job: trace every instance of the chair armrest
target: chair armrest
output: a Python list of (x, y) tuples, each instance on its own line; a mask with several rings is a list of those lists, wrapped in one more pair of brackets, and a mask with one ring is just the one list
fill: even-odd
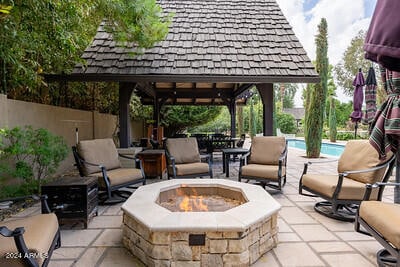
[(134, 157), (118, 153), (118, 156), (122, 158), (133, 160), (134, 160), (135, 164), (135, 168), (140, 169), (142, 169), (142, 161), (138, 158), (135, 156)]
[(13, 230), (8, 229), (6, 226), (0, 226), (0, 234), (5, 237), (14, 237), (20, 235), (22, 235), (25, 231), (24, 227), (19, 227)]
[(280, 161), (284, 161), (287, 156), (287, 149), (285, 149), (281, 154), (279, 158)]
[(75, 157), (76, 160), (79, 161), (80, 164), (86, 164), (92, 166), (96, 166), (100, 168), (103, 166), (101, 164), (89, 162), (84, 160), (79, 154), (76, 148), (77, 147), (73, 147), (73, 153)]
[(357, 174), (371, 172), (384, 168), (386, 168), (389, 163), (390, 165), (390, 162), (389, 161), (384, 164), (372, 168), (360, 170), (349, 171), (345, 171), (341, 173), (344, 177), (348, 176), (350, 174)]
[(133, 160), (137, 158), (135, 157), (134, 157), (123, 154), (118, 153), (118, 156), (124, 158), (128, 159), (132, 159)]
[(310, 165), (315, 164), (322, 164), (327, 163), (336, 162), (339, 160), (337, 159), (331, 159), (333, 160), (329, 160), (313, 161), (309, 161), (306, 163), (304, 163)]
[(369, 200), (370, 196), (371, 193), (373, 188), (383, 187), (388, 186), (396, 186), (400, 187), (400, 183), (386, 182), (377, 182), (373, 184), (366, 184), (366, 191), (363, 198), (364, 201)]
[(200, 160), (203, 161), (201, 160), (206, 160), (206, 162), (209, 162), (211, 157), (211, 155), (209, 154), (200, 154)]
[(284, 150), (281, 154), (278, 160), (279, 160), (279, 166), (281, 167), (283, 163), (286, 167), (286, 161), (288, 150), (287, 145), (286, 145)]
[(47, 214), (51, 213), (51, 210), (50, 209), (47, 201), (48, 197), (47, 195), (43, 195), (40, 197), (42, 210), (45, 214)]
[(79, 158), (80, 163), (83, 164), (87, 164), (87, 165), (99, 167), (100, 169), (104, 167), (100, 164), (89, 162), (88, 162), (81, 158)]
[(239, 155), (240, 167), (239, 167), (241, 170), (242, 166), (246, 165), (245, 164), (245, 161), (250, 155), (250, 151), (248, 152), (247, 153), (240, 156)]
[(336, 162), (339, 160), (337, 159), (334, 159), (332, 160), (315, 161), (309, 161), (305, 163), (304, 162), (304, 166), (303, 170), (302, 175), (306, 174), (308, 170), (308, 167), (313, 164), (322, 164), (327, 163)]
[(21, 258), (23, 263), (24, 263), (24, 266), (32, 266), (34, 267), (39, 266), (36, 260), (32, 257), (31, 256), (25, 257), (25, 255), (29, 255), (29, 250), (25, 242), (23, 234), (25, 233), (25, 231), (24, 227), (18, 227), (13, 230), (8, 229), (6, 226), (0, 226), (0, 234), (5, 237), (13, 237), (15, 244), (19, 254), (18, 258)]

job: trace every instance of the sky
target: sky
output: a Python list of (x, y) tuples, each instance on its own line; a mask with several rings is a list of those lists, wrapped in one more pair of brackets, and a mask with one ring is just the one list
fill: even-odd
[[(280, 7), (306, 51), (311, 60), (315, 60), (315, 36), (317, 33), (317, 26), (320, 22), (321, 18), (326, 18), (328, 26), (328, 55), (330, 64), (335, 65), (341, 60), (344, 52), (349, 45), (353, 37), (361, 30), (367, 31), (375, 6), (377, 0), (283, 0), (276, 0)], [(299, 89), (295, 99), (295, 107), (302, 107), (301, 92)], [(337, 95), (342, 102), (347, 102), (351, 98), (344, 96), (340, 90)]]

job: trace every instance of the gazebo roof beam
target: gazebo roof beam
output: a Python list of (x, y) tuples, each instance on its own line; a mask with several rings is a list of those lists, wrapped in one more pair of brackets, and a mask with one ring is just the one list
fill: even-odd
[(73, 73), (68, 75), (48, 74), (43, 75), (48, 82), (63, 80), (69, 81), (106, 82), (172, 82), (170, 81), (179, 82), (211, 82), (244, 83), (318, 83), (321, 79), (317, 76), (261, 76), (243, 75), (245, 76), (232, 75), (228, 76), (222, 75), (159, 75), (144, 74), (142, 75), (136, 74), (127, 75), (119, 74), (101, 74), (101, 75), (94, 73)]

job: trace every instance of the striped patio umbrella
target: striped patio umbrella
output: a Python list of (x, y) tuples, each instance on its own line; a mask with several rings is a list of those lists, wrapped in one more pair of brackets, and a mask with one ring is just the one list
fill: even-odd
[(376, 104), (376, 92), (377, 84), (374, 67), (370, 67), (366, 80), (365, 85), (365, 97), (366, 109), (364, 119), (365, 123), (370, 124), (372, 123), (377, 109)]
[[(378, 0), (371, 21), (364, 43), (364, 49), (366, 58), (378, 63), (387, 69), (381, 71), (383, 81), (388, 97), (377, 113), (374, 121), (371, 126), (372, 126), (370, 142), (378, 151), (381, 157), (385, 157), (385, 152), (391, 150), (396, 153), (397, 158), (396, 163), (396, 182), (400, 182), (400, 150), (398, 150), (400, 135), (400, 44), (399, 40), (400, 32), (400, 21), (398, 18), (400, 11), (400, 1), (394, 1)], [(400, 204), (400, 187), (397, 186), (395, 190), (394, 201)]]
[(350, 116), (353, 123), (354, 121), (355, 123), (355, 139), (357, 135), (358, 122), (360, 122), (362, 118), (362, 111), (363, 97), (364, 99), (363, 92), (363, 87), (365, 83), (364, 77), (361, 71), (361, 69), (359, 69), (359, 71), (355, 77), (353, 81), (353, 86), (355, 87), (354, 91), (353, 100), (353, 111)]
[[(400, 152), (399, 148), (400, 132), (400, 72), (389, 71), (385, 69), (381, 69), (381, 74), (385, 89), (388, 95), (387, 99), (380, 108), (377, 113), (374, 121), (371, 126), (370, 142), (374, 148), (378, 151), (381, 158), (385, 158), (387, 152), (391, 151), (396, 154), (396, 172), (395, 179), (396, 183), (400, 183)], [(400, 203), (400, 187), (396, 186), (394, 193), (394, 203)]]
[(400, 137), (400, 72), (394, 72), (381, 68), (381, 75), (384, 86), (388, 96), (386, 101), (381, 106), (376, 115), (375, 120), (372, 124), (370, 139), (370, 142), (379, 153), (381, 158), (385, 158), (387, 152), (391, 151), (396, 153), (398, 149)]

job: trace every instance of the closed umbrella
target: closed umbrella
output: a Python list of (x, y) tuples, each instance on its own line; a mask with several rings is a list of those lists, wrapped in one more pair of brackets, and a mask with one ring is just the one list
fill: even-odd
[(376, 110), (376, 90), (377, 84), (374, 67), (370, 67), (365, 83), (365, 97), (366, 109), (364, 119), (367, 124), (371, 125), (375, 116)]
[[(375, 9), (366, 37), (364, 45), (364, 49), (366, 53), (365, 57), (377, 63), (386, 68), (381, 71), (383, 83), (388, 94), (388, 98), (382, 105), (378, 111), (372, 126), (370, 138), (370, 142), (377, 150), (382, 158), (385, 157), (385, 153), (391, 149), (396, 155), (396, 182), (400, 183), (400, 164), (399, 160), (400, 152), (399, 148), (400, 128), (400, 44), (399, 40), (400, 32), (400, 20), (397, 18), (400, 13), (400, 1), (396, 1), (378, 0)], [(400, 188), (396, 186), (394, 198), (394, 203), (400, 203)]]
[[(388, 96), (387, 100), (385, 101), (377, 112), (375, 120), (372, 124), (372, 128), (370, 138), (370, 142), (379, 153), (381, 158), (385, 158), (387, 152), (391, 151), (397, 153), (396, 182), (400, 182), (399, 148), (400, 132), (400, 72), (393, 72), (382, 68), (381, 71), (382, 81)], [(398, 189), (395, 192), (395, 202), (400, 204), (400, 195)]]
[(362, 114), (363, 94), (363, 86), (365, 85), (365, 81), (360, 68), (359, 71), (355, 77), (353, 81), (353, 86), (355, 87), (354, 91), (353, 100), (353, 111), (350, 116), (352, 121), (355, 122), (355, 139), (357, 135), (358, 122), (360, 122), (362, 118)]

